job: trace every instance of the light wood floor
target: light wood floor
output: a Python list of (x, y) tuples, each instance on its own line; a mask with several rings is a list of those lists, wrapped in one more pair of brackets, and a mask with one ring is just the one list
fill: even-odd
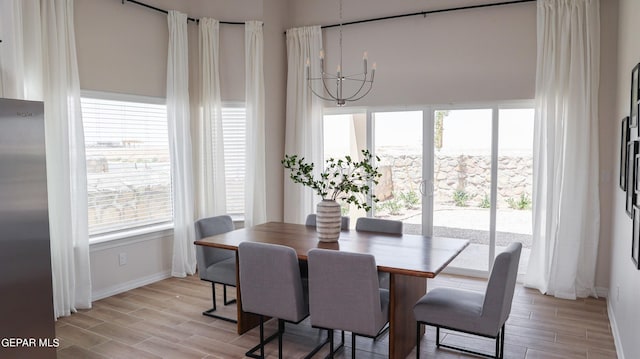
[[(211, 307), (211, 291), (209, 283), (200, 281), (196, 276), (183, 279), (171, 278), (95, 302), (92, 310), (84, 310), (56, 321), (56, 334), (61, 342), (57, 358), (243, 358), (246, 350), (258, 342), (257, 328), (239, 337), (235, 331), (235, 324), (203, 316), (200, 312)], [(519, 285), (516, 289), (511, 315), (506, 326), (505, 358), (513, 359), (598, 358), (617, 358), (608, 319), (605, 299), (590, 298), (574, 301), (562, 300), (542, 295)], [(325, 334), (309, 327), (308, 321), (298, 325), (287, 324), (283, 348), (285, 358), (301, 358), (324, 338)], [(427, 333), (421, 342), (422, 358), (478, 358), (474, 356), (434, 347), (435, 329), (427, 327)], [(455, 287), (483, 291), (486, 284), (484, 280), (443, 275), (426, 283), (429, 289), (441, 286)], [(491, 352), (495, 346), (493, 340), (442, 331), (445, 342)], [(388, 342), (386, 337), (376, 342), (359, 337), (356, 345), (358, 358), (386, 358)], [(266, 346), (270, 358), (277, 358), (277, 341)], [(235, 315), (235, 304), (218, 310), (230, 316)], [(269, 321), (267, 333), (275, 332), (274, 322)], [(339, 357), (350, 357), (350, 346), (345, 354), (340, 353)], [(322, 359), (328, 350), (324, 349), (316, 357)], [(216, 293), (221, 296), (221, 286)], [(345, 342), (350, 345), (350, 335)]]

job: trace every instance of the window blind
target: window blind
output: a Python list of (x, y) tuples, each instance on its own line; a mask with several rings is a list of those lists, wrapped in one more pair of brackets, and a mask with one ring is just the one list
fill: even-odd
[(246, 147), (246, 111), (244, 107), (237, 106), (233, 107), (229, 106), (223, 106), (222, 110), (225, 159), (225, 172), (227, 203), (227, 210), (229, 214), (244, 214), (244, 199), (246, 155), (245, 151)]
[(81, 101), (87, 163), (89, 235), (94, 235), (171, 222), (173, 217), (172, 206), (171, 177), (166, 105), (160, 104), (83, 97)]

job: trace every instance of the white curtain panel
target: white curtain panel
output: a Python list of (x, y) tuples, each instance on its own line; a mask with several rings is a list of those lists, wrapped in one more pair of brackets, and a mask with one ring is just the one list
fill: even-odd
[(45, 101), (45, 124), (49, 217), (54, 313), (56, 317), (66, 316), (77, 310), (91, 308), (91, 278), (90, 274), (87, 209), (86, 166), (84, 150), (84, 137), (80, 106), (80, 90), (75, 42), (73, 0), (40, 1), (36, 0), (8, 0), (0, 3), (2, 19), (0, 26), (0, 38), (4, 39), (0, 56), (0, 92), (2, 96), (21, 99)]
[(0, 97), (22, 99), (24, 99), (24, 72), (23, 29), (22, 8), (20, 0), (5, 0), (0, 3), (0, 37), (3, 41), (0, 53)]
[[(320, 63), (319, 56), (322, 45), (322, 34), (320, 26), (310, 26), (286, 30), (286, 36), (288, 69), (287, 82), (286, 124), (285, 141), (285, 154), (301, 156), (314, 162), (320, 171), (322, 166), (322, 103), (320, 99), (311, 93), (307, 83), (307, 73), (306, 60), (310, 61), (311, 77), (320, 77)], [(285, 170), (284, 191), (284, 221), (292, 223), (304, 223), (307, 214), (314, 212), (314, 192), (310, 189), (294, 183), (289, 178), (289, 173)], [(319, 93), (324, 90), (320, 88), (314, 88)]]
[(54, 310), (56, 317), (67, 315), (79, 308), (91, 308), (91, 282), (89, 254), (86, 169), (84, 138), (80, 104), (80, 88), (75, 43), (73, 1), (69, 0), (41, 1), (43, 71), (44, 75), (45, 127), (47, 162), (47, 173), (52, 259)]
[(42, 44), (40, 0), (2, 0), (0, 4), (0, 13), (2, 17), (0, 24), (0, 39), (3, 39), (0, 55), (0, 97), (43, 101)]
[(223, 137), (220, 88), (219, 61), (219, 21), (208, 18), (201, 18), (199, 22), (199, 54), (200, 82), (199, 127), (198, 180), (197, 197), (199, 218), (221, 215), (226, 213), (226, 192)]
[(265, 105), (263, 59), (264, 46), (263, 33), (263, 23), (259, 21), (247, 21), (245, 25), (245, 93), (247, 126), (246, 141), (245, 204), (245, 228), (266, 222), (265, 145)]
[(598, 143), (599, 35), (599, 0), (539, 0), (537, 6), (538, 35), (536, 93), (536, 117), (534, 134), (533, 231), (533, 245), (525, 281), (526, 285), (560, 298), (573, 299), (577, 297), (596, 296), (595, 285), (595, 272), (599, 234)]
[(167, 113), (168, 121), (173, 193), (174, 225), (174, 233), (172, 267), (172, 275), (178, 277), (184, 277), (195, 273), (196, 263), (195, 247), (193, 243), (195, 239), (194, 218), (194, 198), (192, 154), (190, 135), (189, 89), (187, 19), (186, 14), (171, 10), (168, 15), (169, 39), (167, 69)]

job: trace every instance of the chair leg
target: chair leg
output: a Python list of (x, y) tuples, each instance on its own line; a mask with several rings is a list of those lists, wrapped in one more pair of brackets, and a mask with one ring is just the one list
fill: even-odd
[[(495, 346), (496, 348), (495, 355), (471, 350), (464, 348), (450, 345), (446, 344), (440, 342), (440, 327), (436, 327), (436, 346), (439, 348), (444, 348), (451, 349), (462, 352), (484, 357), (496, 359), (503, 359), (504, 351), (504, 324), (503, 326), (496, 335), (495, 339), (496, 341)], [(481, 334), (469, 333), (472, 334), (479, 335)]]
[[(235, 323), (237, 323), (237, 320), (236, 320), (214, 314), (212, 313), (215, 312), (217, 308), (216, 303), (216, 298), (215, 283), (211, 281), (212, 291), (212, 297), (213, 307), (210, 309), (203, 312), (202, 313), (203, 315), (230, 322)], [(225, 305), (230, 304), (235, 302), (236, 300), (234, 299), (228, 302), (226, 300), (226, 285), (222, 288), (224, 289)]]
[(224, 305), (227, 305), (232, 304), (236, 302), (236, 299), (227, 300), (227, 285), (225, 284), (223, 284), (223, 301)]
[(282, 359), (282, 345), (284, 329), (285, 324), (284, 320), (280, 319), (278, 319), (278, 355), (279, 359)]
[(380, 339), (380, 337), (381, 337), (389, 331), (390, 325), (388, 322), (385, 326), (383, 326), (373, 339), (373, 341), (376, 341)]
[(260, 345), (260, 354), (259, 358), (262, 359), (264, 359), (264, 318), (261, 314), (260, 317), (259, 331)]
[(258, 345), (258, 349), (260, 349), (260, 355), (253, 357), (259, 359), (264, 359), (264, 318), (261, 314), (260, 319), (260, 342)]
[(328, 342), (329, 344), (329, 354), (324, 358), (326, 359), (330, 358), (334, 358), (335, 354), (344, 348), (345, 336), (344, 331), (341, 331), (341, 340), (337, 347), (335, 346), (334, 335), (334, 329), (327, 329), (328, 333), (328, 336), (326, 341), (318, 346), (309, 354), (304, 358), (306, 359), (310, 358), (323, 346)]
[(334, 357), (334, 337), (333, 339), (334, 331), (331, 329), (329, 329), (328, 332), (329, 337), (330, 351), (328, 357), (328, 358), (333, 359)]
[(416, 333), (416, 359), (419, 359), (420, 357), (420, 346), (421, 338), (420, 334), (421, 324), (418, 322), (417, 321), (416, 328), (417, 328)]
[(504, 357), (504, 348), (505, 334), (505, 330), (506, 324), (503, 324), (503, 325), (500, 332), (500, 338), (501, 336), (500, 342), (501, 340), (500, 349), (500, 357), (498, 358), (503, 359)]
[(500, 340), (501, 336), (500, 332), (499, 332), (495, 340), (495, 359), (499, 359), (500, 357)]
[(352, 333), (352, 358), (355, 359), (356, 357), (356, 334), (354, 333)]
[(215, 283), (211, 282), (212, 292), (212, 300), (213, 304), (212, 311), (215, 311), (217, 309), (216, 304), (216, 298), (215, 287)]
[[(264, 359), (264, 346), (268, 343), (275, 339), (281, 334), (280, 327), (278, 331), (265, 339), (264, 336), (264, 316), (260, 315), (259, 329), (259, 333), (260, 343), (248, 350), (245, 354), (248, 357), (259, 359)], [(259, 355), (254, 352), (261, 350)], [(284, 328), (281, 329), (284, 330)]]

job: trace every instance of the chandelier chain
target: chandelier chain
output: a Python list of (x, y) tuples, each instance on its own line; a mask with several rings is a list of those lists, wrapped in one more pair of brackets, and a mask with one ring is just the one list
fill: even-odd
[(343, 17), (343, 0), (339, 0), (339, 18), (340, 22), (339, 33), (339, 38), (340, 58), (340, 67), (342, 70), (343, 62), (342, 64), (343, 55), (342, 50), (343, 52), (343, 35), (342, 31)]

